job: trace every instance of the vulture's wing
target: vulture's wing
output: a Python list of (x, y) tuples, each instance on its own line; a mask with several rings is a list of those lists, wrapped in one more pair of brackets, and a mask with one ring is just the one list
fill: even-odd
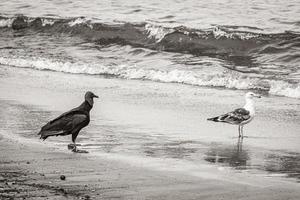
[(53, 120), (49, 122), (40, 129), (42, 130), (38, 133), (41, 135), (41, 139), (45, 139), (50, 136), (67, 135), (72, 133), (72, 131), (76, 131), (78, 129), (82, 128), (84, 123), (88, 120), (88, 118), (85, 114), (78, 112), (71, 112), (73, 113), (64, 114)]
[(62, 114), (56, 118), (50, 121), (50, 123), (51, 123), (63, 117), (73, 114), (82, 113), (80, 112), (78, 107), (75, 108), (66, 112)]

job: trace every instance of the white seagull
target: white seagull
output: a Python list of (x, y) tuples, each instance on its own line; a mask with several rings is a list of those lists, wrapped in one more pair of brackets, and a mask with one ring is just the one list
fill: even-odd
[(254, 118), (255, 112), (253, 97), (260, 98), (261, 98), (261, 96), (252, 92), (249, 92), (245, 94), (245, 98), (246, 102), (245, 106), (242, 108), (235, 109), (234, 111), (215, 117), (206, 119), (216, 122), (222, 122), (231, 124), (238, 125), (239, 137), (242, 137), (243, 139), (243, 126), (248, 123)]

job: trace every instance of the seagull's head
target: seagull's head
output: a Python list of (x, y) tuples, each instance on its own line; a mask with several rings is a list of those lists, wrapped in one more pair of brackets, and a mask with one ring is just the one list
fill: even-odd
[(261, 98), (261, 96), (252, 92), (248, 92), (247, 94), (246, 92), (245, 98), (247, 99), (260, 98)]
[(89, 91), (85, 93), (85, 101), (87, 101), (92, 107), (93, 105), (94, 101), (93, 103), (93, 98), (100, 98), (92, 92)]

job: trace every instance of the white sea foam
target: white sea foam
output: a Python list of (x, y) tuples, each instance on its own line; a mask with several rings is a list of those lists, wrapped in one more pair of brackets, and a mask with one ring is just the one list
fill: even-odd
[(172, 29), (168, 29), (160, 26), (150, 25), (152, 24), (147, 24), (146, 23), (145, 28), (147, 31), (148, 37), (153, 38), (155, 38), (156, 42), (160, 42), (165, 36), (167, 34), (174, 32), (174, 30)]
[(10, 18), (6, 19), (0, 19), (0, 27), (11, 27), (14, 20), (14, 18)]
[(169, 71), (165, 71), (154, 69), (146, 69), (135, 66), (123, 65), (110, 65), (106, 66), (93, 63), (93, 64), (53, 61), (41, 58), (33, 59), (9, 58), (0, 57), (0, 64), (14, 66), (14, 67), (31, 68), (42, 70), (50, 70), (62, 72), (78, 74), (101, 75), (112, 75), (120, 78), (129, 79), (134, 79), (149, 80), (170, 83), (180, 83), (199, 86), (205, 86), (224, 87), (234, 89), (253, 89), (268, 90), (270, 94), (271, 94), (296, 98), (300, 98), (300, 85), (292, 84), (282, 81), (268, 80), (264, 80), (257, 78), (246, 77), (229, 71), (224, 71), (223, 73), (213, 74), (200, 74), (196, 72), (175, 69)]
[(276, 95), (291, 97), (296, 98), (300, 98), (300, 84), (296, 85), (297, 84), (292, 84), (282, 81), (271, 81), (271, 85), (269, 93)]
[(232, 39), (237, 37), (243, 40), (247, 40), (255, 37), (258, 37), (258, 35), (253, 34), (245, 32), (246, 33), (241, 32), (237, 33), (233, 33), (227, 32), (217, 27), (215, 27), (212, 32), (215, 38), (218, 39), (223, 37), (227, 38), (231, 38)]
[(85, 24), (91, 28), (91, 29), (93, 28), (92, 24), (88, 23), (91, 21), (86, 18), (84, 18), (80, 17), (82, 18), (77, 18), (68, 23), (68, 24), (70, 27), (74, 26), (78, 24)]
[[(212, 33), (216, 39), (224, 38), (228, 38), (233, 39), (238, 38), (244, 40), (248, 40), (254, 38), (259, 36), (257, 35), (246, 32), (237, 32), (239, 33), (233, 32), (227, 32), (219, 28), (220, 27), (214, 27), (216, 28), (212, 29)], [(155, 38), (156, 42), (160, 42), (165, 36), (166, 35), (175, 31), (174, 29), (170, 28), (166, 28), (159, 26), (150, 24), (146, 24), (145, 27), (146, 30), (149, 38)], [(188, 31), (183, 31), (182, 33), (186, 35), (190, 34), (189, 33)], [(202, 36), (203, 36), (203, 32), (195, 32), (197, 33)]]
[(55, 20), (51, 19), (42, 19), (42, 26), (51, 25), (53, 25), (55, 22)]

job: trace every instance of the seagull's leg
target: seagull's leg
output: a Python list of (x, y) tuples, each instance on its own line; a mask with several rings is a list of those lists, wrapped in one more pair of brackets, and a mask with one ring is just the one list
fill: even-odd
[(240, 125), (238, 126), (239, 138), (241, 137), (241, 126)]
[(242, 150), (243, 138), (239, 138), (238, 141), (237, 146), (237, 150), (238, 154), (240, 152), (242, 152)]
[(241, 131), (242, 139), (244, 137), (243, 132), (243, 124), (241, 127)]
[(237, 146), (237, 151), (240, 152), (241, 142), (241, 141), (242, 140), (239, 136)]

